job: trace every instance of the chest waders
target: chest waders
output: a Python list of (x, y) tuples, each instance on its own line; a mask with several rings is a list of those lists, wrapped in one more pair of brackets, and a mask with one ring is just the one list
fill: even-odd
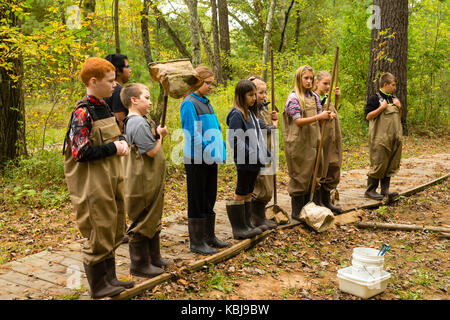
[[(81, 247), (83, 255), (83, 264), (90, 289), (91, 298), (111, 297), (120, 293), (126, 288), (130, 288), (135, 284), (131, 281), (119, 281), (116, 276), (115, 267), (115, 251), (120, 245), (124, 237), (124, 231), (125, 225), (123, 169), (120, 157), (115, 155), (100, 159), (84, 162), (76, 162), (73, 157), (69, 143), (65, 139), (64, 150), (64, 171), (69, 192), (75, 213), (77, 226), (84, 239)], [(119, 140), (120, 131), (114, 116), (100, 120), (96, 118), (95, 112), (91, 106), (87, 106), (94, 120), (88, 140), (91, 146), (101, 145)]]
[[(368, 187), (364, 196), (377, 200), (381, 200), (385, 196), (392, 198), (399, 194), (397, 193), (389, 193), (390, 178), (398, 172), (400, 166), (402, 147), (402, 129), (399, 108), (393, 104), (388, 104), (385, 110), (378, 115), (375, 119), (370, 120), (369, 125), (369, 140), (370, 162), (370, 169), (368, 173)], [(381, 179), (381, 195), (377, 194), (376, 190)]]
[[(125, 162), (125, 210), (130, 221), (128, 232), (130, 236), (130, 241), (140, 237), (153, 238), (154, 235), (161, 230), (161, 221), (164, 203), (164, 184), (166, 168), (165, 156), (163, 148), (158, 151), (153, 158), (140, 153), (136, 145), (131, 144), (129, 154)], [(156, 130), (151, 126), (153, 135), (156, 136)]]
[[(276, 227), (276, 223), (266, 218), (265, 213), (265, 208), (267, 204), (272, 198), (274, 191), (274, 175), (268, 174), (261, 174), (261, 170), (257, 177), (252, 195), (251, 212), (251, 219), (253, 224), (258, 227), (265, 225), (268, 229), (272, 229)], [(272, 143), (272, 130), (267, 130), (266, 141), (267, 150), (271, 150), (271, 155), (275, 157), (275, 152), (271, 149)], [(266, 124), (272, 124), (272, 119), (271, 114), (265, 110), (260, 110), (260, 112), (263, 117)], [(275, 164), (272, 160), (265, 168), (269, 168)]]
[(342, 209), (333, 205), (330, 198), (330, 192), (338, 186), (340, 179), (342, 160), (342, 145), (341, 130), (337, 111), (334, 105), (330, 102), (329, 111), (336, 113), (336, 118), (330, 121), (327, 120), (323, 138), (323, 174), (320, 183), (321, 185), (320, 190), (321, 198), (323, 205), (338, 214), (342, 213)]
[(394, 175), (398, 172), (400, 165), (402, 146), (402, 129), (399, 110), (397, 106), (389, 104), (384, 111), (379, 114), (375, 119), (370, 120), (369, 125), (369, 137), (370, 159), (370, 170), (368, 174), (371, 178), (381, 179), (385, 177), (390, 177)]
[[(166, 168), (164, 151), (162, 147), (158, 151), (153, 158), (139, 152), (138, 148), (135, 144), (131, 144), (129, 154), (125, 162), (125, 207), (130, 223), (127, 233), (130, 237), (129, 245), (130, 261), (130, 273), (137, 276), (149, 278), (156, 276), (164, 272), (162, 267), (170, 264), (167, 260), (163, 259), (160, 254), (159, 235), (162, 227), (161, 222), (164, 204), (164, 184)], [(153, 122), (146, 119), (150, 126), (153, 136), (156, 137), (156, 126)], [(128, 117), (125, 122), (125, 128), (126, 128)]]
[[(301, 221), (299, 216), (302, 208), (309, 200), (313, 177), (314, 175), (315, 164), (320, 142), (320, 129), (318, 121), (309, 124), (304, 126), (297, 126), (292, 118), (285, 112), (283, 112), (283, 130), (285, 154), (290, 178), (288, 186), (288, 192), (291, 198), (292, 211), (291, 215), (293, 219)], [(315, 97), (305, 97), (305, 107), (302, 111), (302, 118), (317, 116), (317, 109)], [(323, 157), (321, 155), (318, 171), (315, 190), (319, 190), (319, 182), (321, 177)]]
[[(100, 159), (84, 162), (76, 162), (73, 157), (70, 146), (65, 147), (64, 171), (70, 196), (76, 216), (77, 225), (85, 240), (82, 245), (83, 261), (89, 265), (94, 265), (108, 258), (114, 257), (114, 252), (122, 242), (124, 235), (125, 220), (124, 201), (124, 177), (120, 157), (115, 155)], [(120, 131), (114, 116), (106, 119), (94, 120), (88, 140), (91, 146), (102, 145), (119, 140)]]

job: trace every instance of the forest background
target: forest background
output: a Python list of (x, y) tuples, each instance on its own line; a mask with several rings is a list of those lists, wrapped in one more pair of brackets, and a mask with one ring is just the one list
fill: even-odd
[[(10, 157), (1, 154), (0, 212), (25, 212), (30, 208), (43, 208), (70, 213), (69, 200), (63, 172), (62, 145), (71, 111), (76, 103), (86, 92), (79, 78), (80, 65), (90, 56), (105, 57), (108, 53), (120, 52), (127, 55), (132, 71), (130, 82), (141, 82), (149, 86), (153, 103), (152, 115), (158, 122), (160, 111), (160, 85), (151, 80), (147, 66), (148, 62), (189, 57), (194, 65), (205, 64), (214, 68), (217, 86), (210, 97), (225, 135), (225, 118), (231, 107), (236, 83), (251, 74), (263, 75), (268, 69), (268, 49), (270, 44), (274, 52), (276, 105), (282, 111), (287, 96), (293, 87), (293, 76), (299, 66), (309, 64), (317, 71), (325, 69), (331, 71), (336, 46), (340, 47), (339, 62), (339, 86), (342, 92), (339, 113), (345, 151), (362, 148), (367, 142), (368, 123), (364, 118), (365, 99), (370, 85), (367, 81), (371, 56), (373, 13), (373, 1), (329, 0), (306, 1), (302, 0), (210, 0), (170, 0), (89, 1), (43, 0), (12, 1), (0, 0), (0, 47), (1, 53), (0, 64), (2, 93), (0, 121), (9, 121), (5, 111), (13, 110), (18, 114), (17, 129), (12, 122), (3, 125), (16, 128), (19, 136), (14, 143), (16, 153)], [(409, 0), (408, 5), (408, 48), (406, 60), (408, 115), (406, 121), (409, 136), (415, 139), (448, 139), (449, 114), (449, 97), (448, 2), (436, 0)], [(164, 145), (168, 166), (167, 189), (176, 191), (184, 168), (169, 161), (172, 153), (183, 137), (167, 136)], [(169, 98), (167, 123), (170, 133), (180, 127), (179, 108), (181, 101)], [(219, 193), (233, 188), (224, 182), (235, 175), (233, 165), (219, 167)], [(0, 248), (0, 263), (8, 261), (17, 248), (11, 245)], [(9, 217), (5, 214), (0, 220), (0, 230), (10, 230)], [(280, 168), (285, 169), (282, 135), (280, 129)], [(380, 35), (394, 40), (397, 35), (384, 28)], [(346, 159), (345, 166), (350, 169), (359, 159)], [(393, 57), (383, 56), (378, 58), (395, 63)], [(16, 96), (21, 102), (6, 104)], [(268, 80), (269, 101), (271, 84)], [(33, 244), (33, 250), (40, 246)]]

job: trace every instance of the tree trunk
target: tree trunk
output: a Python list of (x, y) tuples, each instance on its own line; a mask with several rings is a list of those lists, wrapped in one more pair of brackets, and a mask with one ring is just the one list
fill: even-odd
[(219, 45), (218, 20), (217, 22), (217, 5), (216, 0), (210, 0), (211, 2), (211, 6), (212, 24), (211, 22), (212, 29), (214, 48), (214, 64), (216, 67), (216, 71), (215, 78), (216, 82), (222, 84), (224, 83), (224, 79), (221, 61)]
[[(89, 43), (93, 41), (94, 37), (93, 18), (95, 14), (96, 1), (94, 0), (85, 0), (84, 2), (83, 0), (84, 17), (83, 19), (87, 22), (86, 24), (86, 28), (89, 32), (89, 33), (83, 40), (82, 38), (83, 43)], [(93, 55), (93, 53), (92, 49), (88, 49), (88, 53), (89, 55)]]
[(296, 10), (296, 20), (295, 37), (295, 45), (297, 48), (299, 38), (300, 28), (301, 19), (300, 14), (300, 9), (299, 6)]
[(223, 65), (224, 80), (231, 79), (231, 72), (232, 74), (230, 58), (231, 56), (230, 37), (229, 32), (228, 9), (227, 0), (217, 0), (218, 9), (219, 25), (219, 32), (220, 38), (219, 42), (220, 46), (220, 50), (223, 52), (222, 67)]
[(155, 14), (155, 17), (160, 25), (162, 25), (167, 32), (170, 37), (173, 41), (178, 50), (181, 54), (182, 56), (187, 58), (191, 60), (192, 62), (192, 57), (186, 47), (180, 40), (173, 29), (171, 28), (165, 19), (161, 11), (157, 8), (156, 4), (152, 1), (148, 0), (151, 7)]
[(289, 16), (295, 0), (292, 0), (290, 5), (287, 10), (284, 17), (283, 25), (282, 29), (280, 42), (279, 49), (278, 51), (281, 52), (284, 46), (288, 45), (287, 44), (285, 40), (286, 39), (285, 36), (286, 29), (288, 22)]
[(147, 67), (149, 63), (153, 62), (152, 54), (151, 49), (149, 33), (148, 26), (149, 3), (149, 1), (147, 0), (143, 0), (143, 9), (141, 12), (141, 32), (143, 44), (144, 54), (144, 56), (146, 60)]
[[(0, 59), (0, 151), (0, 170), (2, 170), (6, 161), (14, 159), (19, 155), (26, 154), (25, 117), (23, 82), (23, 58), (19, 48), (12, 46), (8, 39), (8, 33), (0, 38), (0, 47), (5, 46), (10, 48), (8, 53), (2, 53)], [(0, 3), (0, 18), (3, 22), (3, 24), (11, 28), (20, 27), (20, 21), (16, 15), (14, 10), (10, 8), (6, 8), (6, 3)], [(18, 1), (14, 1), (17, 6)]]
[(270, 6), (267, 19), (264, 36), (263, 53), (263, 78), (266, 83), (267, 81), (267, 70), (269, 59), (269, 55), (271, 44), (271, 38), (272, 24), (274, 16), (276, 1), (277, 0), (271, 0)]
[(366, 101), (369, 96), (375, 94), (378, 88), (377, 81), (380, 73), (385, 72), (390, 72), (397, 78), (397, 89), (395, 94), (399, 99), (402, 105), (402, 123), (404, 135), (407, 135), (406, 118), (407, 120), (407, 70), (406, 65), (407, 61), (408, 41), (408, 0), (388, 1), (390, 0), (374, 0), (373, 3), (375, 11), (375, 19), (380, 19), (380, 25), (372, 24), (370, 55), (367, 84)]
[(215, 70), (216, 68), (215, 64), (214, 63), (214, 55), (211, 49), (210, 43), (209, 42), (209, 38), (205, 31), (200, 19), (198, 19), (197, 22), (202, 42), (206, 54), (209, 62), (212, 67), (214, 74), (216, 74)]
[(191, 41), (192, 53), (193, 58), (192, 61), (194, 68), (198, 66), (201, 62), (201, 52), (199, 32), (198, 20), (198, 12), (197, 8), (198, 0), (183, 0), (187, 6), (189, 10), (190, 28)]
[(114, 0), (114, 25), (115, 43), (116, 53), (121, 53), (120, 46), (119, 26), (119, 0)]

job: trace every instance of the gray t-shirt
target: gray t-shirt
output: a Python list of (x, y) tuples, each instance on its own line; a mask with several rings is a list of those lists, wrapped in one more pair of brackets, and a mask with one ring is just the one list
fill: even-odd
[(144, 117), (136, 115), (130, 115), (126, 123), (125, 131), (127, 142), (130, 144), (135, 144), (141, 154), (143, 154), (153, 149), (157, 145), (156, 140), (152, 132), (150, 125)]

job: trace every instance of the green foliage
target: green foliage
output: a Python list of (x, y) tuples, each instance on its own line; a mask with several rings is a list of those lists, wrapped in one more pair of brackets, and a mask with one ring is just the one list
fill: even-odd
[(49, 208), (58, 208), (64, 205), (69, 199), (65, 183), (63, 161), (61, 154), (59, 150), (40, 150), (31, 157), (22, 157), (7, 164), (3, 178), (3, 186), (1, 196), (3, 202), (13, 205), (17, 205), (21, 204)]

